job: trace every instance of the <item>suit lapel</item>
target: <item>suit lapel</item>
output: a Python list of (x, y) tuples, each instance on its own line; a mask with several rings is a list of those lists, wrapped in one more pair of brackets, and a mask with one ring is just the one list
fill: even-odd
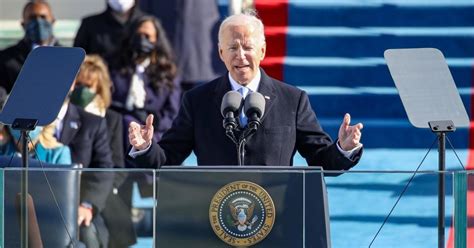
[(272, 78), (271, 78), (265, 73), (263, 69), (261, 69), (261, 78), (258, 91), (260, 93), (264, 96), (265, 100), (265, 109), (263, 117), (262, 116), (261, 121), (263, 121), (273, 106), (275, 101), (276, 101), (275, 86)]
[(216, 85), (214, 92), (214, 101), (216, 106), (219, 110), (220, 113), (220, 110), (221, 106), (223, 97), (227, 92), (232, 90), (231, 85), (228, 78), (228, 74), (226, 72), (225, 76), (221, 77)]
[(65, 116), (63, 120), (63, 124), (60, 138), (60, 142), (66, 145), (69, 145), (79, 130), (81, 126), (81, 121), (79, 113), (77, 107), (71, 104), (68, 104), (68, 109)]

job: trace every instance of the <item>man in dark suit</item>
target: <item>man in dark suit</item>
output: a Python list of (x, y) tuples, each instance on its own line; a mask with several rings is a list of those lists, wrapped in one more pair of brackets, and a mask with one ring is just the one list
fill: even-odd
[(37, 0), (28, 2), (23, 9), (22, 20), (21, 24), (25, 32), (25, 36), (17, 44), (0, 51), (0, 86), (4, 88), (9, 94), (23, 65), (30, 51), (39, 46), (60, 46), (53, 34), (53, 25), (55, 21), (50, 5), (46, 2)]
[(122, 42), (122, 39), (132, 23), (145, 15), (145, 13), (141, 11), (137, 3), (133, 0), (120, 1), (114, 0), (107, 0), (106, 10), (101, 13), (89, 16), (82, 19), (81, 23), (74, 40), (74, 47), (81, 47), (85, 50), (87, 54), (98, 54), (110, 65), (117, 54)]
[(145, 127), (132, 122), (129, 127), (129, 140), (133, 147), (130, 155), (136, 158), (141, 166), (156, 167), (163, 165), (179, 165), (194, 150), (199, 165), (236, 165), (238, 156), (234, 143), (226, 136), (222, 126), (222, 117), (220, 111), (221, 102), (225, 93), (232, 90), (240, 91), (241, 87), (250, 92), (258, 91), (264, 96), (266, 104), (265, 112), (261, 119), (261, 126), (247, 144), (244, 164), (286, 166), (292, 165), (292, 160), (296, 150), (304, 157), (309, 165), (321, 166), (327, 170), (349, 169), (357, 163), (362, 153), (361, 135), (362, 123), (350, 127), (350, 117), (347, 113), (339, 130), (337, 142), (333, 143), (328, 135), (324, 132), (319, 124), (305, 92), (269, 77), (259, 66), (265, 56), (266, 48), (262, 22), (252, 14), (241, 14), (231, 16), (224, 20), (219, 29), (219, 54), (229, 72), (227, 75), (187, 92), (184, 97), (180, 111), (171, 128), (158, 144), (152, 143), (153, 125), (153, 116), (148, 116)]

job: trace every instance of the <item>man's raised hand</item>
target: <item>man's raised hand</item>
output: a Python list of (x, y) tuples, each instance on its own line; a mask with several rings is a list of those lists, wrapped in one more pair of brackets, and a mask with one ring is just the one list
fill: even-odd
[(361, 134), (362, 136), (361, 130), (363, 127), (362, 123), (359, 123), (355, 125), (351, 126), (350, 127), (350, 122), (351, 118), (349, 114), (346, 113), (343, 120), (338, 133), (339, 145), (344, 151), (349, 151), (355, 148), (360, 145)]
[(153, 122), (154, 116), (151, 114), (147, 116), (146, 123), (145, 125), (141, 125), (136, 122), (132, 121), (129, 125), (128, 133), (129, 139), (130, 144), (137, 150), (143, 150), (147, 148), (151, 144), (153, 137), (154, 131)]

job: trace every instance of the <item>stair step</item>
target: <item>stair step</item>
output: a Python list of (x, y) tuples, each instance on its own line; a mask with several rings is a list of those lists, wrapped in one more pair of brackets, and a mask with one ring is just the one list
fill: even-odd
[[(302, 5), (323, 6), (375, 6), (386, 5), (409, 6), (447, 6), (445, 7), (454, 6), (469, 6), (473, 5), (472, 0), (458, 0), (454, 1), (450, 0), (432, 0), (428, 1), (424, 0), (366, 0), (362, 1), (358, 0), (288, 0), (290, 4)], [(228, 0), (219, 0), (219, 2), (225, 2)]]
[(461, 1), (457, 5), (455, 1), (417, 1), (410, 3), (410, 1), (363, 1), (350, 1), (328, 2), (323, 4), (323, 1), (316, 2), (310, 1), (290, 1), (288, 8), (288, 18), (289, 26), (341, 26), (358, 27), (378, 25), (379, 26), (403, 26), (407, 27), (428, 26), (442, 26), (446, 27), (455, 26), (472, 26), (473, 20), (474, 2), (470, 1)]
[[(351, 125), (359, 122), (363, 123), (364, 127), (362, 131), (362, 138), (361, 140), (365, 148), (424, 148), (428, 149), (436, 137), (429, 129), (422, 129), (413, 127), (409, 122), (408, 119), (381, 119), (362, 119), (352, 115)], [(446, 134), (453, 146), (458, 149), (468, 148), (468, 138), (469, 136), (467, 128), (458, 128), (455, 132)], [(320, 115), (318, 119), (324, 130), (335, 140), (342, 120), (342, 114), (339, 119), (328, 119), (324, 118)]]
[[(365, 87), (393, 87), (394, 83), (384, 59), (382, 58), (349, 58), (327, 57), (294, 57), (276, 58), (268, 57), (261, 63), (267, 73), (271, 73), (273, 67), (281, 66), (277, 63), (284, 63), (284, 68), (283, 77), (285, 82), (295, 85), (304, 86), (327, 86), (350, 87), (364, 86)], [(472, 67), (474, 64), (474, 58), (458, 58), (454, 59), (448, 58), (447, 63), (458, 88), (472, 87)]]
[[(407, 116), (399, 95), (395, 88), (391, 89), (385, 89), (384, 92), (371, 91), (367, 90), (345, 88), (346, 91), (342, 90), (331, 92), (324, 92), (316, 93), (319, 87), (312, 87), (313, 91), (307, 91), (311, 105), (317, 114), (327, 118), (329, 117), (334, 118), (345, 115), (343, 113), (350, 113), (359, 118), (407, 118)], [(461, 98), (468, 113), (470, 109), (470, 89), (467, 89), (466, 92), (461, 92)]]
[(474, 28), (457, 27), (443, 28), (395, 28), (391, 27), (377, 28), (376, 27), (364, 28), (332, 27), (288, 27), (287, 29), (281, 28), (270, 28), (266, 30), (267, 40), (269, 44), (275, 43), (279, 40), (286, 39), (286, 56), (303, 56), (310, 57), (314, 56), (349, 57), (381, 57), (386, 49), (393, 48), (402, 48), (433, 47), (443, 51), (446, 57), (464, 57), (474, 55), (474, 46), (472, 46), (474, 35)]

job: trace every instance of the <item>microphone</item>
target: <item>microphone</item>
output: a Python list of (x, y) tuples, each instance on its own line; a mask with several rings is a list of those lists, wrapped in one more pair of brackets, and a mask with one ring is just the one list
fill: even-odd
[(223, 97), (221, 104), (221, 113), (224, 118), (223, 122), (223, 126), (226, 130), (226, 132), (232, 131), (234, 129), (238, 126), (234, 113), (237, 113), (242, 103), (242, 99), (243, 99), (241, 94), (235, 91), (228, 91)]
[(263, 115), (265, 110), (265, 100), (262, 94), (261, 94), (257, 92), (250, 92), (245, 99), (245, 102), (244, 107), (245, 113), (248, 119), (248, 126), (250, 129), (257, 130), (258, 128), (261, 124), (260, 119)]

